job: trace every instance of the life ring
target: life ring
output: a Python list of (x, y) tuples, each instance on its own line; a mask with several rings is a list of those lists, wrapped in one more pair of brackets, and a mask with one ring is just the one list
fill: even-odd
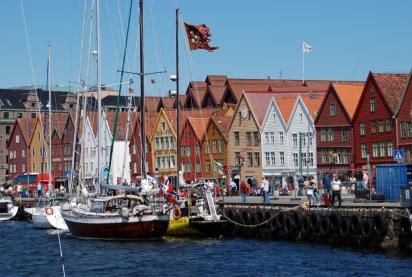
[(335, 213), (331, 213), (329, 216), (329, 221), (330, 231), (334, 233), (340, 232), (339, 231), (339, 229), (340, 215), (339, 215)]
[(177, 207), (173, 209), (173, 218), (176, 219), (180, 219), (182, 214), (182, 213), (179, 207)]
[(45, 213), (48, 215), (53, 215), (53, 209), (49, 207), (47, 208), (45, 208)]

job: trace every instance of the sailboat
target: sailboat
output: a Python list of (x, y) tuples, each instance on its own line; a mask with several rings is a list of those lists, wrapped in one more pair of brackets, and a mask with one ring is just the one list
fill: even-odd
[(14, 205), (12, 200), (8, 198), (2, 197), (0, 197), (0, 221), (4, 221), (9, 220), (13, 218), (17, 215), (18, 210), (18, 206), (16, 206)]
[[(177, 154), (177, 191), (184, 186), (189, 190), (188, 199), (179, 199), (179, 204), (187, 203), (183, 215), (179, 207), (174, 209), (170, 216), (170, 220), (169, 227), (166, 234), (173, 236), (189, 236), (194, 235), (217, 236), (225, 234), (224, 228), (225, 220), (217, 213), (214, 199), (210, 190), (202, 185), (198, 185), (186, 184), (183, 178), (183, 174), (180, 170), (180, 131), (179, 120), (180, 118), (179, 111), (179, 36), (180, 12), (178, 8), (176, 10), (176, 75), (174, 79), (176, 82), (176, 114)], [(205, 42), (200, 48), (212, 51), (219, 47), (211, 47)], [(197, 196), (196, 199), (192, 199), (192, 191), (195, 191)], [(194, 203), (197, 203), (192, 207), (190, 206)], [(190, 44), (191, 49), (196, 49), (198, 48), (193, 48)]]
[[(136, 188), (119, 185), (106, 185), (104, 189), (118, 192), (120, 195), (104, 196), (101, 194), (103, 189), (101, 177), (100, 146), (101, 141), (100, 136), (100, 126), (98, 126), (98, 149), (97, 153), (98, 159), (98, 192), (102, 195), (95, 198), (93, 204), (90, 208), (69, 207), (62, 209), (62, 216), (66, 223), (72, 235), (79, 238), (121, 240), (155, 238), (159, 238), (163, 236), (169, 224), (169, 207), (162, 198), (158, 197), (159, 191), (140, 192)], [(144, 103), (144, 83), (143, 36), (143, 0), (140, 0), (139, 4), (140, 8), (140, 66), (141, 88), (141, 104), (142, 132), (144, 138), (144, 118), (145, 114)], [(100, 31), (99, 0), (96, 0), (97, 56), (97, 85), (98, 107), (98, 124), (100, 125), (101, 108), (100, 53)], [(144, 169), (145, 159), (145, 155), (142, 155), (142, 164)], [(144, 139), (142, 145), (142, 152), (145, 153)], [(126, 54), (127, 44), (127, 40), (124, 55)], [(144, 176), (146, 171), (143, 169)]]

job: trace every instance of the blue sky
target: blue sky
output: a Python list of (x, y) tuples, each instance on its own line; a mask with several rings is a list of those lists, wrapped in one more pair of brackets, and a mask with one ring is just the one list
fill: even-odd
[[(412, 66), (412, 25), (412, 1), (356, 1), (352, 0), (340, 1), (291, 1), (258, 0), (254, 1), (216, 0), (201, 1), (195, 0), (145, 0), (145, 56), (147, 72), (166, 69), (168, 73), (147, 78), (147, 94), (166, 95), (167, 89), (173, 89), (174, 85), (166, 77), (175, 71), (174, 5), (180, 6), (182, 21), (194, 24), (207, 24), (213, 33), (211, 45), (221, 47), (213, 53), (199, 50), (190, 52), (181, 47), (181, 91), (185, 90), (189, 80), (203, 81), (209, 73), (244, 78), (281, 78), (302, 79), (302, 41), (307, 41), (314, 51), (305, 56), (305, 79), (365, 80), (369, 70), (377, 72), (408, 72)], [(1, 0), (0, 5), (0, 35), (2, 39), (0, 55), (0, 88), (46, 83), (47, 42), (52, 44), (52, 84), (68, 86), (70, 81), (79, 81), (80, 48), (83, 6), (83, 0)], [(101, 0), (102, 50), (103, 84), (118, 83), (124, 42), (121, 24), (125, 30), (129, 0)], [(137, 13), (138, 0), (134, 0), (134, 4), (127, 69), (139, 71), (139, 60), (133, 58), (136, 47)], [(24, 10), (33, 61), (35, 80), (33, 80), (21, 9), (22, 2)], [(95, 64), (91, 58), (91, 77), (88, 84), (95, 83), (94, 70)], [(149, 80), (155, 78), (157, 84), (151, 84)], [(135, 76), (134, 85), (138, 88), (138, 81)], [(187, 42), (181, 37), (181, 45)]]

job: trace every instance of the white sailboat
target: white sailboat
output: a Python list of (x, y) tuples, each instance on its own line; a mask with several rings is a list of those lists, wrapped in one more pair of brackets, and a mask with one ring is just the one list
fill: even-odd
[(11, 219), (15, 217), (18, 211), (18, 207), (14, 205), (12, 200), (8, 198), (5, 198), (1, 197), (0, 200), (0, 221), (6, 221)]

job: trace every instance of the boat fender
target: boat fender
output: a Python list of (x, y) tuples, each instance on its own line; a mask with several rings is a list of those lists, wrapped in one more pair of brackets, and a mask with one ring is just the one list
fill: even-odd
[(299, 230), (301, 225), (302, 217), (301, 213), (297, 211), (295, 211), (292, 213), (292, 217), (293, 227), (295, 230)]
[(245, 209), (244, 212), (243, 210), (241, 214), (242, 222), (240, 223), (244, 224), (248, 224), (248, 217), (249, 215), (247, 211)]
[(284, 216), (283, 231), (287, 234), (288, 234), (293, 231), (293, 220), (291, 216), (284, 215), (286, 216)]
[(284, 223), (285, 219), (286, 215), (287, 216), (285, 212), (280, 212), (277, 217), (279, 217), (276, 219), (278, 219), (277, 221), (278, 225), (278, 229), (282, 230), (283, 228)]
[(49, 207), (45, 209), (45, 213), (48, 215), (53, 215), (53, 209), (50, 207)]
[(335, 213), (331, 213), (329, 216), (329, 223), (331, 232), (336, 233), (340, 230), (339, 229), (340, 215)]
[(274, 216), (270, 222), (270, 230), (274, 233), (276, 233), (278, 229), (278, 216)]
[(318, 232), (320, 223), (320, 216), (318, 214), (314, 213), (313, 212), (310, 216), (310, 228), (312, 232)]
[(351, 231), (351, 223), (350, 218), (345, 217), (341, 217), (339, 223), (339, 234), (341, 237), (345, 237), (349, 236), (349, 235)]
[(374, 232), (378, 237), (382, 237), (386, 235), (387, 229), (388, 227), (387, 222), (384, 216), (380, 214), (376, 214), (373, 218)]
[(249, 219), (248, 221), (248, 225), (255, 225), (257, 221), (256, 214), (252, 212), (249, 212), (248, 219)]
[(302, 218), (301, 227), (301, 231), (303, 235), (307, 235), (309, 234), (311, 229), (310, 228), (310, 217), (308, 215), (304, 215)]
[(367, 239), (372, 237), (373, 233), (374, 233), (374, 229), (373, 222), (371, 219), (366, 219), (362, 221), (361, 232), (362, 237)]
[(399, 232), (401, 236), (404, 236), (409, 237), (411, 234), (411, 222), (409, 218), (405, 217), (401, 217), (399, 223)]
[(175, 207), (173, 210), (173, 218), (176, 219), (180, 219), (182, 214), (182, 213), (179, 207)]
[(326, 237), (329, 236), (331, 229), (331, 222), (329, 218), (330, 217), (323, 216), (325, 217), (320, 217), (319, 222), (319, 230), (321, 234), (321, 235)]
[(350, 218), (351, 222), (351, 231), (355, 234), (359, 234), (361, 230), (361, 225), (362, 221), (361, 217), (357, 215), (354, 215)]

